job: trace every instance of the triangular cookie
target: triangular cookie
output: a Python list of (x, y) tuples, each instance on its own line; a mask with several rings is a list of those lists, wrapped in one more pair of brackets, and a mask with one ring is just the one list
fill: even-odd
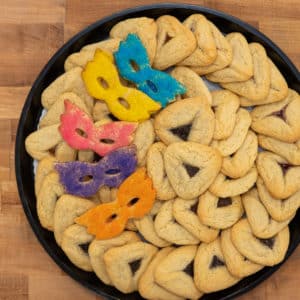
[(212, 138), (214, 131), (214, 127), (215, 121), (213, 112), (208, 104), (199, 97), (192, 98), (189, 98), (174, 102), (156, 116), (154, 124), (155, 131), (159, 138), (167, 145), (175, 142), (186, 141), (191, 141), (203, 144), (209, 144)]
[[(184, 199), (194, 199), (205, 191), (215, 179), (220, 169), (222, 161), (221, 157), (218, 151), (210, 147), (196, 143), (190, 142), (181, 142), (177, 143), (174, 143), (168, 146), (164, 154), (165, 167), (167, 175), (173, 188), (177, 194), (179, 196)], [(190, 176), (186, 166), (189, 165), (200, 170), (193, 176)]]
[(149, 264), (151, 260), (158, 250), (154, 246), (147, 243), (141, 242), (136, 242), (121, 246), (112, 248), (106, 251), (104, 255), (104, 260), (107, 272), (111, 280), (113, 285), (119, 290), (124, 293), (129, 293), (137, 290), (138, 282), (141, 276), (144, 272)]
[(157, 25), (154, 19), (145, 17), (140, 17), (138, 18), (133, 18), (122, 21), (113, 26), (110, 32), (110, 36), (114, 38), (119, 38), (125, 40), (130, 32), (131, 33), (137, 34), (142, 42), (147, 51), (149, 58), (151, 64), (152, 64), (156, 53), (157, 43), (157, 38), (156, 40), (157, 32)]
[(242, 196), (242, 200), (243, 204), (247, 217), (249, 223), (252, 230), (253, 234), (259, 238), (267, 239), (272, 237), (275, 235), (285, 227), (286, 227), (294, 216), (293, 214), (289, 219), (281, 222), (278, 222), (272, 219), (264, 206), (260, 201), (257, 189), (252, 189)]
[(245, 139), (248, 132), (248, 130), (251, 124), (251, 119), (250, 115), (248, 111), (242, 108), (240, 108), (237, 113), (236, 115), (236, 119), (235, 124), (233, 130), (231, 134), (228, 138), (220, 140), (214, 140), (211, 144), (211, 146), (217, 149), (223, 157), (229, 156), (230, 155), (237, 151), (243, 143)]
[(160, 263), (157, 267), (154, 276), (157, 283), (169, 291), (175, 294), (184, 298), (191, 299), (197, 299), (202, 296), (202, 292), (198, 290), (195, 284), (193, 279), (194, 275), (193, 264), (197, 249), (197, 246), (183, 246), (173, 250), (167, 255)]
[(287, 96), (288, 92), (288, 87), (287, 82), (271, 59), (268, 58), (268, 59), (270, 66), (270, 81), (271, 79), (270, 85), (270, 89), (267, 96), (263, 99), (258, 101), (253, 101), (247, 98), (243, 97), (241, 97), (241, 105), (244, 106), (248, 106), (259, 105), (276, 102), (281, 100), (285, 98)]
[(231, 226), (239, 220), (243, 213), (243, 209), (241, 200), (240, 196), (231, 197), (223, 198), (219, 198), (208, 191), (200, 196), (199, 201), (197, 212), (199, 218), (202, 223), (208, 226), (219, 229), (223, 229), (227, 228)]
[(170, 242), (167, 241), (160, 237), (157, 233), (154, 226), (154, 222), (157, 215), (162, 205), (162, 201), (156, 201), (153, 206), (150, 212), (150, 213), (139, 219), (134, 219), (133, 221), (140, 235), (142, 235), (142, 238), (158, 247), (165, 247), (170, 245)]
[(65, 229), (71, 225), (75, 223), (75, 218), (79, 216), (95, 206), (93, 202), (84, 198), (81, 198), (66, 194), (61, 196), (56, 203), (54, 214), (54, 236), (57, 243), (59, 245), (61, 244), (62, 236)]
[(104, 260), (104, 255), (107, 250), (113, 247), (121, 246), (129, 243), (136, 242), (140, 240), (139, 236), (135, 233), (130, 231), (125, 231), (116, 237), (111, 239), (101, 240), (94, 239), (90, 245), (88, 249), (88, 253), (90, 257), (90, 262), (92, 266), (93, 270), (100, 280), (107, 284), (111, 284), (111, 281), (106, 271)]
[(86, 106), (89, 110), (91, 112), (94, 102), (93, 98), (89, 95), (85, 87), (81, 74), (83, 69), (80, 67), (76, 67), (56, 78), (43, 92), (41, 96), (41, 101), (43, 106), (47, 109), (51, 107), (62, 93), (68, 92), (72, 92), (76, 94), (85, 102)]
[(201, 223), (198, 217), (197, 213), (197, 209), (199, 200), (198, 199), (190, 200), (185, 200), (180, 198), (176, 198), (173, 207), (173, 214), (176, 221), (180, 224), (192, 234), (198, 238), (202, 242), (208, 243), (216, 239), (219, 233), (219, 230), (211, 228)]
[(264, 151), (259, 153), (256, 161), (257, 169), (259, 174), (263, 180), (265, 185), (272, 196), (279, 199), (286, 199), (292, 195), (300, 189), (300, 166), (294, 166), (289, 164), (286, 160), (279, 156), (268, 151)]
[(241, 34), (237, 32), (234, 32), (226, 35), (226, 40), (228, 41), (232, 48), (233, 53), (233, 57), (231, 63), (225, 68), (221, 70), (206, 75), (206, 78), (211, 81), (216, 82), (228, 83), (233, 82), (239, 82), (248, 80), (253, 74), (253, 63), (251, 54), (249, 46), (247, 41), (245, 37)]
[(230, 273), (236, 277), (242, 278), (248, 276), (257, 272), (263, 268), (264, 266), (255, 263), (245, 258), (236, 248), (232, 242), (231, 237), (231, 229), (227, 229), (222, 231), (221, 236), (221, 247), (225, 262), (228, 269)]
[(223, 158), (223, 160), (221, 172), (225, 175), (231, 178), (239, 178), (245, 176), (254, 164), (255, 160), (257, 156), (258, 148), (258, 143), (256, 134), (253, 131), (249, 130), (243, 143), (239, 149), (232, 155)]
[(288, 220), (293, 217), (297, 210), (300, 206), (300, 190), (288, 198), (283, 200), (278, 199), (273, 197), (268, 191), (264, 184), (262, 179), (259, 177), (256, 183), (260, 199), (266, 209), (272, 218), (278, 222), (282, 222)]
[(48, 175), (45, 176), (42, 183), (39, 191), (37, 195), (37, 201), (36, 205), (37, 209), (37, 213), (42, 226), (47, 229), (53, 231), (54, 227), (54, 213), (57, 201), (59, 197), (63, 195), (64, 189), (60, 182), (58, 173), (54, 171), (50, 171)]
[(157, 35), (157, 49), (155, 58), (153, 66), (157, 69), (162, 70), (174, 65), (180, 62), (191, 54), (195, 50), (196, 46), (196, 40), (192, 32), (185, 26), (180, 23), (175, 17), (169, 15), (165, 15), (158, 18), (156, 22), (158, 28)]
[(286, 252), (288, 248), (290, 235), (288, 226), (281, 230), (278, 234), (271, 238), (267, 239), (260, 239), (254, 236), (251, 230), (250, 224), (247, 219), (242, 219), (232, 227), (231, 231), (231, 235), (232, 241), (234, 245), (241, 254), (250, 260), (258, 264), (266, 266), (271, 266), (275, 265), (279, 263), (284, 259)]
[(158, 284), (156, 282), (154, 276), (155, 271), (162, 261), (174, 248), (170, 247), (162, 249), (157, 253), (148, 266), (146, 270), (142, 275), (138, 283), (138, 290), (141, 295), (146, 299), (153, 299), (162, 300), (166, 299), (171, 300), (183, 300), (183, 298), (172, 293), (167, 290)]
[(294, 143), (287, 143), (274, 138), (262, 135), (258, 135), (258, 142), (261, 147), (277, 154), (281, 156), (287, 160), (290, 163), (294, 165), (300, 165), (300, 140), (299, 140)]
[(246, 81), (242, 82), (221, 83), (221, 86), (231, 91), (254, 101), (258, 101), (264, 99), (268, 94), (270, 87), (271, 74), (270, 69), (270, 65), (264, 48), (260, 44), (256, 43), (249, 44), (253, 62), (253, 77)]
[(169, 200), (164, 203), (161, 207), (156, 217), (154, 222), (154, 226), (155, 230), (160, 237), (174, 244), (181, 245), (194, 244), (198, 244), (200, 241), (193, 235), (182, 226), (178, 223), (176, 221), (173, 215), (173, 208), (174, 200)]
[(194, 263), (194, 280), (196, 285), (198, 289), (206, 293), (214, 292), (220, 290), (227, 288), (237, 283), (240, 279), (232, 276), (227, 269), (226, 265), (221, 248), (220, 240), (219, 238), (214, 241), (208, 244), (203, 243), (199, 247), (197, 251)]
[(300, 98), (299, 94), (295, 91), (290, 89), (288, 96), (284, 100), (274, 103), (257, 107), (251, 112), (252, 122), (251, 126), (254, 131), (258, 133), (263, 134), (275, 138), (284, 142), (293, 143), (300, 139)]
[(88, 234), (85, 227), (75, 224), (67, 228), (64, 232), (62, 238), (61, 247), (71, 262), (81, 269), (88, 271), (93, 271), (92, 267), (88, 253), (88, 249), (91, 242), (95, 237), (89, 234)]
[(42, 183), (44, 179), (50, 172), (54, 171), (54, 169), (55, 157), (51, 156), (46, 156), (46, 157), (39, 161), (39, 162), (36, 169), (35, 180), (35, 195), (37, 196), (40, 190)]
[(52, 150), (63, 140), (60, 133), (58, 127), (59, 129), (60, 123), (48, 126), (33, 132), (26, 137), (25, 144), (26, 150), (30, 156), (37, 160), (40, 160), (47, 156), (51, 155)]
[(183, 23), (183, 25), (190, 29), (193, 33), (195, 37), (197, 42), (197, 46), (194, 52), (185, 59), (179, 63), (181, 65), (198, 67), (196, 66), (207, 66), (213, 63), (217, 56), (217, 50), (216, 45), (210, 24), (204, 16), (200, 14), (193, 14), (186, 19)]
[(217, 52), (217, 54), (216, 58), (210, 65), (206, 66), (202, 66), (192, 67), (192, 71), (193, 69), (197, 74), (202, 75), (214, 72), (223, 69), (231, 63), (232, 59), (232, 50), (231, 46), (228, 42), (224, 36), (219, 30), (212, 22), (208, 21), (210, 27), (215, 41)]

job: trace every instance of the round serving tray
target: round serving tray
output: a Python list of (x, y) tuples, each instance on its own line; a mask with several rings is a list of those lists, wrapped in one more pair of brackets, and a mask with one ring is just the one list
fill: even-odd
[[(200, 13), (210, 20), (224, 33), (234, 32), (240, 32), (247, 38), (248, 42), (259, 42), (264, 46), (269, 56), (280, 70), (291, 88), (300, 92), (300, 75), (297, 69), (288, 58), (270, 39), (248, 24), (236, 18), (221, 12), (204, 7), (182, 4), (158, 4), (133, 8), (118, 12), (95, 23), (78, 33), (56, 52), (41, 72), (34, 83), (23, 108), (19, 123), (16, 140), (15, 155), (15, 164), (16, 176), (20, 198), (25, 212), (35, 234), (47, 252), (60, 267), (73, 278), (86, 287), (100, 295), (109, 299), (142, 299), (139, 293), (123, 294), (114, 288), (106, 285), (99, 280), (94, 273), (82, 271), (72, 264), (55, 241), (53, 233), (41, 227), (36, 210), (36, 200), (34, 192), (34, 182), (33, 159), (26, 153), (24, 141), (28, 134), (36, 130), (42, 111), (41, 98), (42, 91), (55, 79), (64, 72), (64, 61), (71, 54), (80, 50), (84, 45), (106, 39), (112, 26), (125, 19), (144, 16), (154, 18), (167, 14), (175, 16), (182, 21), (191, 14)], [(218, 292), (205, 295), (202, 299), (230, 299), (251, 289), (263, 281), (281, 266), (282, 263), (273, 267), (266, 267), (259, 272), (244, 279), (232, 287)], [(290, 243), (285, 260), (290, 256), (297, 246), (300, 240), (300, 211), (290, 224)]]

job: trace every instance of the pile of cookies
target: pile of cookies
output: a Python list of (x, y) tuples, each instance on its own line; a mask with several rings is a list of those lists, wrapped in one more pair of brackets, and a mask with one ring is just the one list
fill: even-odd
[[(85, 46), (80, 51), (69, 56), (65, 62), (65, 72), (45, 89), (41, 98), (45, 111), (37, 130), (26, 138), (26, 150), (38, 162), (35, 172), (35, 190), (38, 216), (43, 227), (53, 232), (57, 243), (77, 268), (94, 273), (105, 284), (114, 286), (123, 293), (138, 291), (145, 299), (199, 299), (203, 294), (225, 289), (266, 266), (272, 266), (283, 261), (289, 245), (289, 222), (293, 219), (300, 204), (300, 98), (297, 92), (289, 88), (281, 73), (267, 55), (262, 45), (248, 42), (242, 34), (234, 32), (224, 36), (215, 25), (200, 14), (194, 14), (182, 22), (172, 16), (164, 15), (155, 20), (145, 17), (123, 20), (111, 29), (109, 39)], [(98, 128), (117, 120), (108, 103), (92, 97), (82, 75), (96, 56), (98, 49), (105, 52), (103, 59), (113, 62), (112, 54), (117, 51), (130, 34), (137, 36), (145, 47), (151, 67), (169, 74), (183, 87), (164, 108), (155, 107), (143, 121), (139, 119), (130, 142), (135, 147), (137, 166), (145, 169), (156, 193), (155, 201), (149, 213), (139, 218), (128, 218), (125, 230), (117, 236), (100, 240), (75, 220), (99, 205), (115, 202), (119, 187), (100, 186), (95, 194), (84, 197), (67, 193), (56, 167), (57, 164), (76, 161), (88, 164), (104, 160), (91, 149), (74, 149), (63, 137), (60, 130), (66, 99), (78, 108)], [(120, 76), (118, 85), (136, 90), (136, 85)], [(129, 111), (132, 107), (123, 98), (118, 101)], [(143, 68), (136, 62), (132, 62), (132, 67), (137, 73)], [(105, 90), (110, 88), (110, 81), (99, 82)], [(208, 90), (208, 81), (213, 82), (214, 90)], [(154, 92), (153, 82), (148, 83)], [(85, 132), (78, 132), (81, 136), (85, 137)]]

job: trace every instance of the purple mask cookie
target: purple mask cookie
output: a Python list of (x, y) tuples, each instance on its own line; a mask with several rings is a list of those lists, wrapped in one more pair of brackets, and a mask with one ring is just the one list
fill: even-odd
[(80, 162), (78, 161), (73, 162), (57, 163), (55, 167), (59, 174), (61, 184), (64, 186), (66, 193), (83, 197), (88, 197), (93, 195), (98, 191), (101, 186), (105, 185), (111, 187), (117, 187), (130, 175), (135, 171), (137, 164), (136, 153), (136, 149), (133, 145), (128, 147), (123, 147), (111, 152), (97, 163)]

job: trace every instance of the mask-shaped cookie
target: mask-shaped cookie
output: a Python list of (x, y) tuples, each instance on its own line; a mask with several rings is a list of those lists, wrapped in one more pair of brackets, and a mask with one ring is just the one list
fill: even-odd
[(171, 71), (170, 75), (180, 82), (186, 89), (186, 91), (184, 95), (183, 94), (183, 98), (188, 98), (199, 97), (204, 101), (206, 101), (210, 106), (212, 102), (212, 100), (211, 93), (202, 79), (199, 75), (189, 68), (182, 66), (183, 67), (179, 66), (180, 67), (176, 67)]
[(300, 206), (300, 191), (298, 191), (294, 194), (288, 198), (282, 200), (273, 197), (268, 191), (264, 184), (262, 179), (259, 177), (256, 183), (259, 197), (265, 208), (273, 219), (279, 222), (283, 222), (292, 218), (295, 214), (297, 210)]
[(213, 194), (219, 197), (223, 198), (236, 196), (242, 194), (246, 192), (255, 184), (257, 177), (257, 171), (255, 166), (253, 166), (246, 175), (237, 179), (231, 179), (224, 175), (225, 174), (219, 173), (218, 175), (214, 181), (209, 188), (209, 191)]
[(266, 104), (275, 102), (279, 101), (283, 99), (287, 96), (288, 92), (288, 87), (287, 82), (273, 62), (269, 59), (268, 60), (270, 67), (270, 88), (268, 93), (266, 97), (258, 101), (254, 101), (250, 99), (243, 97), (241, 97), (241, 105), (244, 106), (249, 106)]
[(277, 264), (281, 262), (284, 258), (289, 245), (289, 239), (290, 235), (288, 226), (283, 229), (277, 234), (273, 237), (268, 239), (260, 239), (254, 236), (251, 230), (251, 228), (247, 219), (243, 219), (234, 225), (231, 230), (231, 235), (232, 241), (234, 245), (240, 253), (248, 259), (258, 264), (266, 266), (272, 266)]
[(277, 154), (287, 160), (290, 164), (295, 165), (300, 165), (300, 140), (299, 140), (294, 143), (288, 143), (278, 140), (274, 138), (262, 135), (258, 135), (258, 142), (261, 147)]
[(216, 140), (223, 140), (229, 138), (233, 131), (236, 124), (237, 113), (239, 108), (239, 97), (229, 91), (225, 90), (220, 90), (211, 92), (212, 98), (212, 106), (215, 116), (215, 126), (213, 138)]
[(197, 299), (202, 296), (202, 292), (197, 289), (193, 280), (194, 275), (194, 271), (193, 264), (197, 249), (197, 246), (183, 246), (173, 250), (160, 263), (157, 267), (154, 274), (155, 281), (161, 286), (173, 293), (184, 298), (191, 299)]
[(118, 38), (112, 38), (84, 46), (80, 51), (72, 54), (67, 57), (64, 64), (64, 68), (66, 72), (76, 67), (80, 67), (84, 68), (88, 61), (92, 60), (94, 56), (96, 49), (101, 49), (108, 52), (112, 53), (118, 50), (119, 44), (121, 40)]
[(161, 108), (160, 104), (152, 99), (144, 93), (134, 88), (124, 86), (120, 81), (117, 69), (113, 61), (113, 56), (108, 53), (101, 50), (97, 49), (93, 60), (88, 63), (82, 73), (82, 77), (87, 90), (91, 96), (101, 101), (105, 101), (113, 115), (120, 120), (132, 122), (143, 121), (149, 119), (150, 115)]
[(91, 208), (95, 206), (95, 203), (87, 199), (81, 198), (66, 194), (60, 197), (57, 202), (55, 207), (54, 216), (54, 236), (56, 241), (58, 245), (61, 245), (63, 233), (68, 227), (75, 223), (75, 219), (77, 216), (82, 214)]
[(74, 224), (67, 228), (64, 232), (62, 238), (61, 247), (71, 262), (79, 268), (85, 271), (93, 271), (88, 253), (88, 248), (91, 242), (94, 238), (93, 236), (87, 233), (86, 228), (76, 224)]
[(160, 264), (165, 258), (174, 248), (170, 247), (162, 249), (157, 253), (148, 266), (146, 270), (142, 275), (138, 283), (138, 290), (141, 295), (146, 299), (155, 299), (162, 300), (166, 299), (171, 300), (183, 300), (183, 298), (172, 293), (158, 284), (156, 283), (155, 279), (154, 274), (156, 270)]
[(84, 197), (88, 197), (96, 194), (99, 188), (104, 185), (111, 187), (118, 187), (129, 175), (133, 173), (136, 167), (135, 147), (123, 147), (111, 152), (104, 157), (97, 163), (90, 163), (75, 161), (76, 162), (58, 163), (54, 166), (60, 176), (60, 181), (64, 187), (66, 192), (70, 194)]
[(198, 289), (206, 293), (218, 291), (229, 287), (237, 283), (240, 279), (235, 277), (230, 274), (227, 268), (221, 248), (220, 238), (208, 244), (203, 243), (199, 247), (196, 254), (194, 264), (194, 280), (196, 285)]
[(278, 139), (284, 142), (292, 143), (297, 141), (300, 137), (300, 125), (299, 121), (300, 115), (300, 97), (297, 92), (293, 90), (289, 90), (288, 96), (282, 101), (257, 107), (251, 112), (252, 122), (251, 126), (254, 131), (258, 133)]
[(125, 231), (117, 237), (110, 239), (102, 240), (98, 240), (94, 239), (91, 243), (88, 248), (88, 252), (93, 270), (99, 279), (106, 284), (111, 284), (111, 281), (108, 274), (107, 274), (105, 265), (104, 260), (104, 255), (106, 251), (114, 247), (118, 247), (127, 244), (140, 241), (139, 236), (134, 233), (129, 231)]
[(195, 37), (197, 42), (197, 46), (193, 53), (178, 64), (192, 67), (203, 66), (207, 66), (213, 63), (217, 56), (217, 50), (216, 45), (210, 24), (204, 16), (200, 14), (193, 14), (186, 19), (183, 23), (183, 25), (190, 29), (193, 33)]
[(127, 40), (121, 42), (118, 51), (114, 53), (115, 62), (121, 77), (135, 84), (137, 88), (154, 100), (161, 103), (162, 107), (165, 107), (169, 102), (174, 100), (176, 95), (184, 94), (186, 91), (185, 87), (167, 73), (151, 68), (148, 56), (146, 50), (138, 36), (133, 34), (129, 34), (126, 39)]
[(237, 32), (234, 32), (226, 35), (226, 39), (232, 47), (232, 51), (233, 55), (231, 63), (225, 68), (207, 75), (207, 79), (214, 82), (221, 82), (225, 83), (236, 82), (242, 82), (248, 80), (253, 74), (253, 63), (251, 54), (249, 46), (247, 41), (245, 37), (241, 34)]
[(43, 92), (41, 96), (41, 101), (43, 106), (48, 109), (54, 104), (61, 94), (68, 92), (72, 92), (78, 95), (85, 103), (90, 113), (93, 106), (94, 101), (92, 97), (88, 94), (81, 76), (82, 68), (80, 67), (76, 67), (63, 74), (53, 81)]
[(197, 211), (198, 216), (201, 222), (207, 226), (219, 229), (223, 229), (227, 228), (231, 226), (239, 220), (243, 213), (243, 209), (241, 200), (240, 196), (231, 197), (223, 198), (219, 198), (208, 191), (201, 195), (199, 199), (199, 203)]
[(249, 130), (243, 143), (239, 149), (235, 153), (230, 156), (224, 157), (223, 160), (221, 171), (223, 174), (231, 178), (239, 178), (245, 176), (248, 172), (253, 166), (256, 158), (257, 157), (258, 147), (257, 137), (256, 134)]
[(153, 66), (157, 69), (162, 70), (174, 65), (180, 62), (191, 54), (195, 50), (196, 46), (196, 40), (192, 32), (186, 27), (179, 22), (175, 17), (169, 15), (165, 15), (160, 17), (156, 20), (157, 28), (158, 28), (157, 35), (157, 48)]
[(150, 147), (154, 142), (155, 138), (155, 134), (153, 124), (151, 120), (146, 120), (148, 121), (140, 122), (135, 132), (133, 143), (136, 147), (136, 151), (138, 166), (143, 167), (141, 166), (145, 166), (147, 153)]
[(154, 59), (156, 51), (157, 43), (156, 37), (157, 35), (157, 26), (155, 22), (152, 18), (141, 17), (139, 18), (133, 18), (122, 21), (113, 26), (110, 32), (110, 36), (114, 38), (119, 38), (125, 40), (129, 33), (133, 33), (138, 35), (147, 51), (151, 64)]
[(228, 138), (220, 140), (214, 140), (211, 145), (215, 148), (219, 150), (219, 151), (223, 157), (228, 156), (232, 154), (238, 150), (243, 143), (246, 137), (249, 128), (251, 123), (251, 118), (249, 113), (247, 110), (240, 108), (237, 113), (235, 125), (233, 130), (231, 134)]
[(170, 243), (159, 236), (156, 231), (154, 226), (154, 222), (157, 215), (162, 205), (162, 201), (156, 201), (153, 206), (150, 212), (142, 218), (133, 220), (134, 223), (138, 231), (142, 236), (145, 240), (153, 244), (158, 247), (165, 247), (170, 245)]
[(179, 245), (198, 244), (199, 240), (185, 229), (185, 228), (176, 222), (173, 213), (173, 208), (174, 200), (169, 200), (164, 203), (160, 209), (155, 219), (154, 226), (157, 233), (163, 239), (175, 244)]
[[(112, 248), (106, 251), (104, 255), (104, 260), (107, 272), (111, 280), (113, 285), (119, 290), (124, 293), (129, 293), (137, 290), (138, 282), (141, 276), (144, 272), (149, 264), (151, 260), (158, 250), (155, 246), (142, 242), (134, 242), (136, 243), (131, 243), (121, 246)], [(122, 270), (122, 273), (119, 271)]]
[(231, 63), (232, 59), (232, 48), (224, 36), (219, 30), (212, 22), (208, 21), (215, 42), (217, 53), (216, 59), (209, 65), (205, 66), (201, 66), (193, 67), (192, 68), (197, 74), (202, 75), (214, 72), (223, 69)]
[(265, 185), (272, 196), (279, 199), (285, 199), (289, 197), (300, 189), (300, 167), (296, 166), (290, 165), (286, 160), (279, 156), (270, 152), (265, 151), (259, 153), (257, 157), (256, 163), (257, 169), (259, 174), (263, 180)]
[(227, 229), (222, 231), (220, 240), (221, 242), (221, 247), (225, 262), (228, 269), (230, 273), (236, 277), (241, 278), (246, 277), (257, 272), (263, 268), (264, 266), (254, 263), (246, 258), (238, 251), (234, 245), (231, 240), (231, 229)]
[(150, 146), (147, 156), (147, 172), (150, 178), (152, 179), (154, 188), (155, 188), (157, 195), (157, 199), (162, 200), (168, 200), (176, 198), (176, 193), (172, 187), (166, 174), (164, 163), (164, 153), (167, 147), (161, 142), (158, 142)]
[(54, 228), (54, 213), (57, 201), (60, 196), (64, 194), (64, 189), (59, 180), (59, 176), (56, 171), (52, 171), (47, 175), (45, 176), (42, 183), (39, 191), (37, 195), (37, 204), (36, 202), (37, 209), (37, 213), (42, 226), (47, 229), (52, 231)]
[(25, 145), (26, 149), (30, 156), (37, 160), (40, 160), (47, 156), (51, 155), (52, 150), (62, 141), (63, 141), (58, 128), (60, 124), (53, 124), (55, 125), (48, 126), (37, 130), (28, 135), (25, 141)]
[(266, 53), (265, 49), (258, 43), (250, 43), (249, 46), (252, 57), (253, 65), (253, 76), (248, 80), (243, 82), (239, 82), (221, 83), (222, 87), (231, 91), (237, 94), (245, 97), (253, 101), (258, 101), (264, 99), (268, 94), (270, 88), (271, 74), (270, 69), (270, 65)]
[(190, 200), (185, 200), (180, 198), (176, 198), (174, 202), (173, 209), (173, 213), (175, 220), (193, 235), (197, 237), (202, 242), (208, 243), (214, 240), (218, 237), (219, 230), (211, 228), (203, 224), (199, 219), (197, 213), (198, 204), (199, 200), (198, 199)]
[(171, 184), (177, 195), (184, 199), (194, 199), (205, 191), (209, 187), (216, 177), (221, 167), (222, 160), (218, 151), (210, 147), (196, 143), (188, 142), (180, 142), (178, 143), (174, 143), (168, 146), (164, 155), (165, 166), (166, 172)]
[(189, 98), (179, 101), (177, 101), (171, 104), (165, 109), (160, 112), (155, 118), (154, 127), (157, 135), (167, 145), (175, 142), (186, 141), (196, 142), (201, 144), (208, 145), (213, 137), (215, 120), (213, 112), (208, 104), (199, 97)]
[(265, 239), (270, 238), (274, 236), (285, 227), (286, 227), (294, 216), (294, 215), (287, 220), (282, 222), (278, 222), (272, 219), (271, 218), (263, 204), (260, 201), (258, 193), (256, 189), (252, 189), (242, 196), (242, 200), (245, 210), (249, 224), (253, 233), (256, 237)]

